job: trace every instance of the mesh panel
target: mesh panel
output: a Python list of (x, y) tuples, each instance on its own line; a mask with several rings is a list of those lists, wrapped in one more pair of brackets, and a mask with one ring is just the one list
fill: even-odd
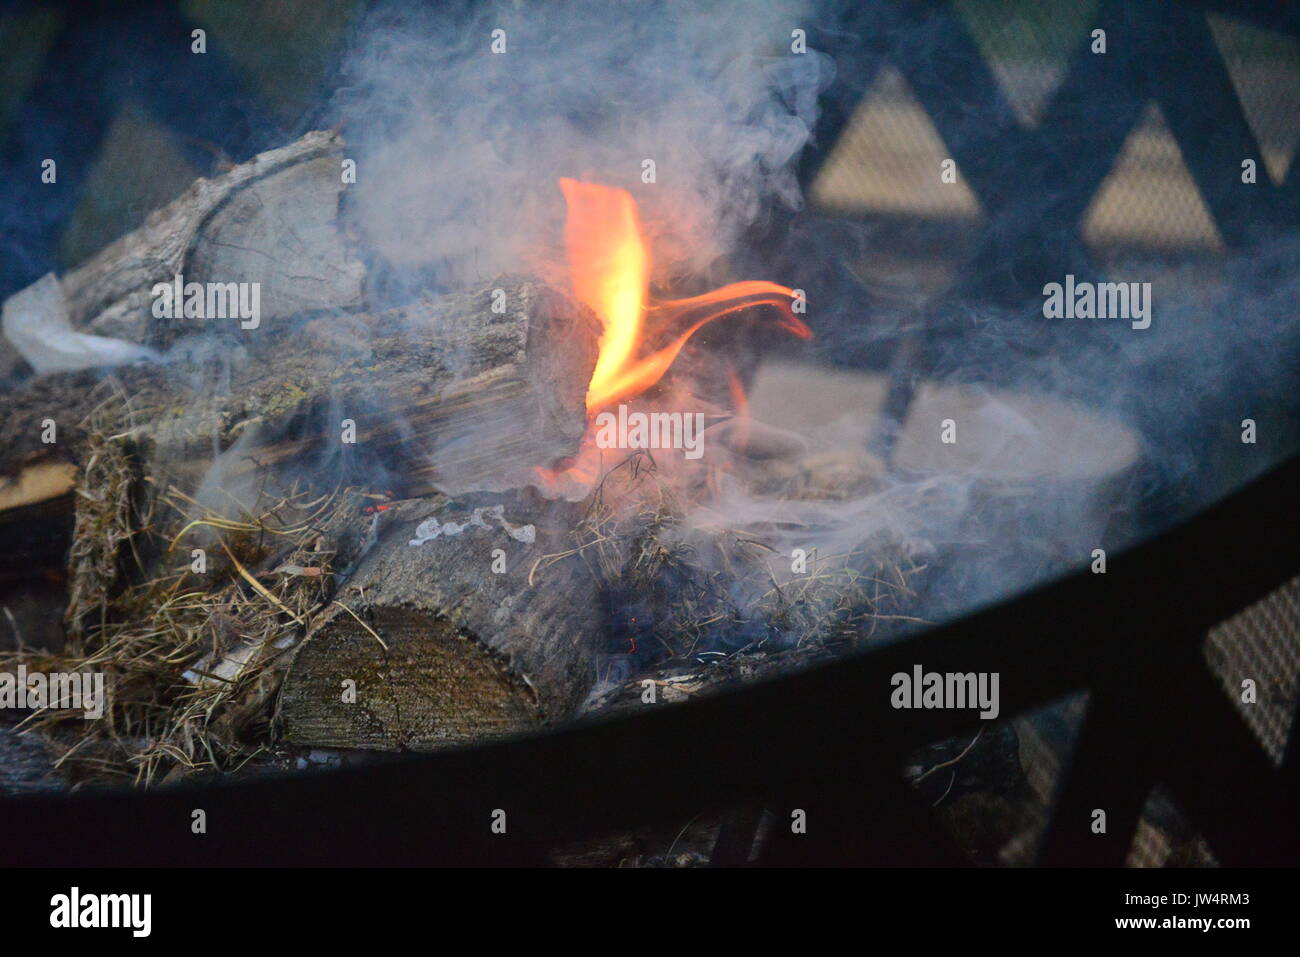
[(1202, 836), (1195, 832), (1176, 803), (1164, 789), (1157, 787), (1152, 790), (1145, 804), (1125, 866), (1137, 868), (1184, 867), (1218, 867), (1218, 862)]
[(1150, 103), (1137, 127), (1131, 132), (1111, 172), (1094, 197), (1083, 223), (1083, 238), (1094, 249), (1112, 246), (1164, 250), (1221, 250), (1223, 244), (1213, 220), (1184, 161), (1183, 154), (1157, 104)]
[[(1300, 577), (1296, 577), (1255, 605), (1211, 629), (1205, 649), (1208, 663), (1274, 763), (1281, 764), (1294, 715), (1297, 696), (1300, 691)], [(1242, 682), (1249, 679), (1255, 682), (1257, 697), (1255, 703), (1244, 703)]]
[(1272, 32), (1258, 29), (1235, 19), (1210, 14), (1208, 22), (1221, 52), (1246, 118), (1262, 149), (1265, 165), (1274, 182), (1281, 184), (1285, 179), (1300, 141), (1300, 111), (1295, 107), (1300, 100), (1300, 41)]
[[(1203, 20), (1218, 60), (1199, 75), (1145, 74), (1141, 65), (1128, 93), (1150, 98), (1136, 110), (1127, 133), (1112, 141), (1100, 135), (1094, 147), (1110, 157), (1109, 170), (1089, 191), (1082, 218), (1071, 226), (1094, 256), (1149, 254), (1219, 255), (1226, 248), (1223, 232), (1187, 162), (1205, 151), (1207, 142), (1186, 140), (1186, 128), (1175, 136), (1164, 112), (1174, 101), (1171, 91), (1182, 84), (1215, 83), (1221, 69), (1258, 145), (1263, 182), (1284, 183), (1300, 141), (1300, 41), (1212, 13)], [(962, 109), (927, 110), (914, 93), (918, 65), (890, 49), (810, 188), (813, 206), (840, 215), (916, 217), (953, 223), (981, 222), (992, 207), (957, 163), (955, 182), (940, 182), (940, 163), (954, 156)], [(951, 91), (957, 108), (979, 101), (994, 85), (1016, 118), (1002, 140), (1007, 155), (1042, 156), (1057, 142), (1073, 144), (1078, 115), (1073, 112), (1051, 115), (1056, 98), (1078, 99), (1093, 58), (1122, 56), (1122, 52), (1090, 53), (1090, 31), (1100, 23), (1101, 5), (1091, 0), (955, 0), (935, 21), (950, 17), (969, 37), (979, 62), (973, 67), (969, 87)], [(1151, 40), (1108, 22), (1115, 42)], [(1068, 165), (1057, 182), (1065, 189), (1072, 185)], [(1011, 195), (1018, 189), (1014, 171), (1003, 188)]]
[(812, 201), (823, 209), (847, 211), (861, 210), (933, 218), (972, 219), (980, 215), (978, 202), (957, 169), (954, 183), (941, 182), (942, 163), (952, 155), (900, 72), (891, 66), (883, 67), (835, 147), (812, 189)]
[(1004, 0), (954, 0), (953, 5), (966, 25), (1018, 119), (1025, 126), (1035, 126), (1065, 76), (1069, 56), (1087, 38), (1099, 4), (1096, 0), (1041, 0), (1033, 4), (1009, 3)]

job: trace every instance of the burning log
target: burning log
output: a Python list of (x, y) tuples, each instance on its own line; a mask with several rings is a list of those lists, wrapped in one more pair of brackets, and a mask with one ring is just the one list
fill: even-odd
[[(595, 361), (597, 330), (589, 312), (535, 281), (514, 278), (479, 292), (446, 296), (377, 315), (315, 320), (293, 332), (254, 339), (248, 357), (233, 368), (219, 358), (185, 365), (124, 367), (103, 387), (90, 372), (52, 373), (0, 398), (0, 471), (11, 476), (14, 504), (25, 516), (49, 514), (32, 506), (67, 496), (67, 483), (36, 481), (85, 464), (88, 422), (115, 390), (127, 412), (121, 431), (129, 432), (144, 474), (159, 483), (164, 477), (193, 488), (219, 454), (240, 447), (222, 460), (222, 482), (231, 489), (244, 479), (313, 468), (313, 454), (356, 455), (402, 478), (406, 494), (508, 489), (524, 484), (534, 468), (575, 453), (586, 425), (584, 394)], [(0, 527), (19, 514), (0, 509)]]
[(575, 713), (594, 682), (606, 624), (596, 584), (574, 556), (536, 569), (540, 558), (567, 550), (566, 523), (573, 518), (573, 506), (512, 494), (464, 502), (407, 502), (385, 513), (387, 532), (360, 564), (300, 648), (283, 685), (280, 712), (287, 742), (325, 747), (422, 750), (525, 730)]
[[(405, 502), (385, 513), (386, 529), (302, 645), (284, 683), (280, 714), (288, 743), (314, 747), (421, 750), (526, 730), (546, 721), (679, 699), (830, 655), (867, 635), (894, 610), (907, 588), (904, 574), (888, 554), (817, 561), (797, 576), (779, 573), (768, 560), (775, 553), (750, 532), (683, 528), (680, 505), (640, 454), (605, 476), (599, 493), (581, 503), (547, 502), (522, 493), (441, 503)], [(728, 656), (717, 648), (751, 648), (750, 653)]]
[(597, 333), (593, 316), (567, 298), (532, 280), (510, 279), (478, 292), (449, 295), (371, 317), (314, 320), (284, 344), (268, 343), (259, 360), (248, 363), (216, 406), (196, 398), (178, 418), (156, 422), (147, 436), (168, 459), (182, 459), (197, 453), (217, 435), (224, 450), (240, 439), (246, 454), (224, 474), (227, 482), (253, 469), (288, 468), (317, 450), (344, 454), (352, 447), (398, 476), (406, 493), (499, 491), (524, 485), (534, 468), (574, 453), (585, 429), (584, 389), (595, 361)]

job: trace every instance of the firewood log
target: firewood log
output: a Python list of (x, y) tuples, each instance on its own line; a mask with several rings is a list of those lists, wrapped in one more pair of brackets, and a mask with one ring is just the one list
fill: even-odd
[(186, 330), (182, 320), (160, 322), (151, 315), (153, 284), (171, 281), (179, 273), (189, 282), (261, 282), (261, 311), (264, 322), (317, 309), (360, 309), (365, 268), (349, 248), (337, 221), (342, 190), (343, 139), (334, 131), (313, 131), (291, 144), (265, 152), (213, 178), (199, 178), (179, 198), (151, 214), (140, 228), (115, 241), (60, 279), (73, 326), (83, 331), (161, 346)]
[[(342, 191), (343, 142), (335, 131), (310, 132), (292, 144), (266, 152), (215, 177), (198, 179), (177, 199), (151, 214), (139, 228), (115, 241), (55, 282), (73, 329), (141, 344), (166, 345), (179, 333), (200, 331), (198, 319), (188, 329), (179, 321), (159, 321), (152, 316), (152, 288), (181, 274), (189, 281), (256, 281), (263, 285), (261, 317), (269, 321), (319, 309), (354, 310), (361, 307), (364, 267), (351, 251), (337, 222)], [(44, 376), (3, 397), (5, 443), (0, 459), (0, 579), (60, 568), (71, 531), (77, 461), (84, 449), (84, 420), (107, 396), (95, 372)], [(162, 369), (120, 369), (118, 396), (137, 405), (173, 392)], [(0, 366), (6, 379), (27, 365), (6, 339), (0, 343)], [(54, 424), (53, 438), (44, 426)]]
[[(57, 280), (70, 323), (78, 331), (144, 344), (165, 345), (195, 326), (156, 318), (152, 314), (154, 284), (172, 282), (178, 274), (187, 282), (260, 282), (261, 318), (269, 323), (312, 310), (356, 310), (362, 308), (365, 267), (351, 247), (339, 222), (344, 144), (337, 131), (312, 131), (293, 143), (263, 153), (212, 178), (200, 178), (172, 202), (150, 214), (139, 228), (121, 237)], [(15, 377), (28, 366), (9, 340), (0, 338), (0, 381)]]
[(286, 742), (319, 747), (426, 750), (521, 731), (575, 714), (595, 681), (607, 620), (596, 585), (585, 565), (574, 556), (538, 563), (572, 548), (566, 527), (576, 516), (576, 507), (517, 493), (458, 501), (401, 503), (387, 518), (386, 530), (300, 646), (283, 685), (280, 712)]
[[(116, 408), (115, 431), (129, 432), (145, 477), (194, 489), (219, 454), (240, 446), (222, 461), (221, 484), (234, 489), (241, 479), (318, 471), (328, 455), (364, 456), (407, 495), (505, 490), (525, 484), (534, 469), (575, 453), (586, 425), (585, 393), (595, 361), (599, 327), (590, 311), (538, 282), (506, 277), (484, 290), (434, 298), (374, 316), (332, 317), (252, 339), (244, 359), (222, 355), (191, 362), (117, 368), (107, 381), (92, 371), (47, 374), (0, 398), (0, 471), (15, 488), (39, 488), (31, 471), (59, 463), (80, 466), (87, 451), (86, 436), (97, 408)], [(42, 499), (34, 492), (14, 499), (31, 516)], [(67, 496), (66, 482), (50, 484), (47, 499)], [(355, 423), (355, 441), (349, 443), (348, 422)], [(47, 443), (50, 421), (55, 425), (55, 441)], [(0, 507), (0, 527), (8, 520)]]

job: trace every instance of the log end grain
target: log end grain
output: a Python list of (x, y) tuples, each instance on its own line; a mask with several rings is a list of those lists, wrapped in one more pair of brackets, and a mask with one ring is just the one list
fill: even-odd
[[(531, 688), (511, 675), (502, 661), (444, 617), (414, 609), (377, 608), (368, 623), (384, 640), (388, 649), (345, 611), (303, 645), (281, 695), (284, 741), (293, 744), (327, 747), (425, 751), (525, 731), (541, 724), (541, 715)], [(345, 692), (353, 681), (356, 699)]]
[[(280, 712), (287, 742), (300, 745), (387, 750), (421, 750), (520, 732), (573, 716), (595, 680), (596, 662), (604, 648), (605, 616), (588, 569), (573, 557), (552, 563), (546, 560), (567, 548), (561, 515), (536, 513), (520, 496), (505, 496), (499, 513), (455, 503), (410, 502), (394, 507), (385, 532), (338, 592), (336, 602), (301, 645), (285, 677)], [(460, 526), (420, 545), (411, 544), (413, 534), (430, 518)], [(502, 518), (517, 530), (524, 522), (536, 521), (536, 541), (517, 541), (502, 527)], [(343, 680), (356, 681), (357, 703), (342, 700)]]

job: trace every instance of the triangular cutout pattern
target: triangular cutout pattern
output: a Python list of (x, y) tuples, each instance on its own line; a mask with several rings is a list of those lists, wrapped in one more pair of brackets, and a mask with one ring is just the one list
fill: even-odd
[(1130, 868), (1162, 868), (1217, 867), (1218, 863), (1215, 855), (1202, 836), (1189, 821), (1182, 807), (1164, 787), (1156, 786), (1149, 792), (1136, 828), (1125, 865)]
[(322, 74), (327, 70), (333, 52), (341, 42), (356, 11), (363, 5), (354, 0), (282, 0), (268, 4), (235, 4), (196, 0), (182, 0), (179, 6), (182, 15), (208, 31), (209, 46), (220, 48), (246, 83), (277, 115), (296, 120), (311, 104)]
[(139, 224), (145, 213), (165, 205), (183, 192), (199, 174), (175, 143), (169, 130), (136, 101), (127, 101), (114, 118), (104, 136), (81, 192), (80, 199), (60, 240), (60, 259), (66, 265), (75, 265)]
[(810, 191), (813, 204), (828, 210), (900, 213), (930, 218), (974, 219), (980, 215), (980, 205), (957, 167), (955, 183), (941, 182), (942, 162), (952, 156), (898, 69), (883, 67), (834, 147)]
[(962, 18), (1020, 123), (1027, 127), (1037, 126), (1052, 96), (1063, 81), (1071, 52), (1090, 32), (1099, 0), (1040, 0), (1034, 3), (1016, 5), (1010, 13), (1005, 0), (954, 0), (954, 7)]
[(1261, 30), (1237, 20), (1207, 13), (1208, 23), (1221, 53), (1250, 128), (1259, 142), (1267, 172), (1276, 185), (1284, 182), (1300, 141), (1300, 41), (1269, 31)]
[(5, 50), (5, 60), (0, 69), (0, 141), (13, 114), (39, 79), (42, 67), (64, 18), (63, 14), (47, 7), (33, 7), (24, 13), (0, 15), (0, 49)]
[(1151, 102), (1129, 135), (1112, 169), (1094, 197), (1083, 219), (1083, 237), (1096, 251), (1110, 246), (1127, 246), (1155, 250), (1195, 250), (1222, 251), (1224, 243), (1158, 105)]
[[(1261, 746), (1276, 766), (1281, 765), (1292, 729), (1297, 698), (1300, 694), (1300, 576), (1288, 582), (1264, 598), (1211, 629), (1204, 650), (1207, 662), (1222, 684), (1234, 706), (1253, 730)], [(1249, 702), (1243, 700), (1248, 690), (1252, 696)]]

